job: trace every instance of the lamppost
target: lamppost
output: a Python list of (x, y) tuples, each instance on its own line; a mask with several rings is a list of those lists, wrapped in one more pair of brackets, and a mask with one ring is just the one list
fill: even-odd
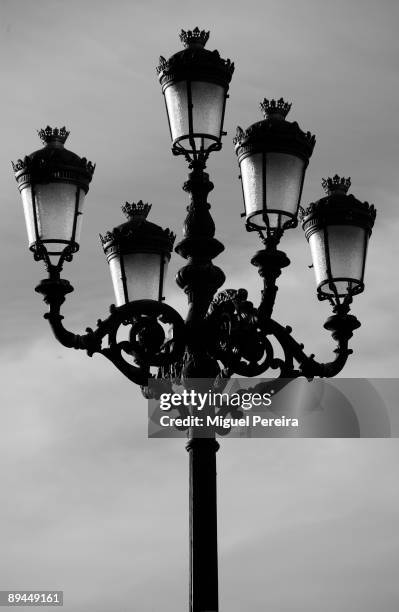
[[(185, 319), (163, 300), (163, 284), (175, 236), (147, 220), (151, 206), (140, 201), (121, 207), (129, 220), (100, 237), (110, 268), (116, 304), (111, 306), (109, 316), (80, 336), (65, 329), (60, 308), (73, 287), (60, 273), (78, 250), (83, 206), (95, 166), (63, 147), (68, 135), (67, 130), (47, 127), (38, 134), (46, 146), (12, 165), (22, 198), (30, 248), (36, 260), (44, 262), (48, 275), (36, 288), (50, 308), (45, 315), (58, 341), (66, 347), (85, 350), (89, 356), (100, 352), (147, 395), (149, 379), (162, 378), (170, 390), (175, 380), (187, 385), (191, 379), (209, 379), (216, 389), (234, 375), (258, 377), (270, 369), (278, 370), (278, 378), (333, 377), (342, 370), (351, 352), (347, 343), (360, 323), (349, 311), (353, 297), (364, 290), (364, 274), (367, 246), (376, 214), (374, 207), (347, 194), (351, 180), (336, 176), (323, 181), (326, 196), (302, 209), (300, 203), (305, 173), (316, 139), (286, 118), (291, 106), (283, 100), (265, 100), (260, 104), (264, 119), (238, 131), (234, 141), (240, 168), (247, 230), (260, 234), (262, 247), (251, 260), (264, 281), (259, 307), (248, 301), (246, 289), (218, 291), (226, 276), (212, 261), (225, 247), (217, 240), (207, 197), (213, 186), (205, 169), (210, 152), (221, 150), (225, 107), (234, 64), (205, 48), (210, 33), (197, 29), (180, 33), (184, 48), (167, 60), (161, 56), (157, 70), (165, 100), (174, 155), (184, 155), (191, 173), (182, 188), (191, 196), (181, 240), (174, 250), (188, 262), (177, 272), (177, 284), (188, 296), (188, 312)], [(310, 246), (319, 300), (329, 299), (333, 313), (324, 325), (336, 342), (335, 357), (330, 363), (318, 363), (291, 334), (292, 330), (272, 319), (279, 275), (290, 262), (285, 253), (277, 248), (283, 232), (298, 225), (298, 214)], [(190, 475), (190, 612), (217, 611), (218, 603), (216, 488), (216, 455), (219, 445), (214, 437), (200, 438), (191, 429), (188, 443)], [(276, 357), (271, 340), (280, 345), (283, 357)], [(129, 333), (121, 338), (121, 330)]]

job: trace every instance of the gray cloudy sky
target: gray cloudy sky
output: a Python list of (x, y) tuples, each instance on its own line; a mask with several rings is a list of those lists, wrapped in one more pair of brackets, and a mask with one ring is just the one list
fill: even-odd
[[(120, 204), (140, 199), (154, 203), (150, 218), (179, 232), (187, 200), (181, 186), (187, 172), (182, 158), (172, 158), (164, 106), (154, 67), (160, 54), (167, 56), (179, 49), (178, 30), (197, 26), (212, 30), (208, 45), (236, 62), (227, 111), (225, 147), (208, 164), (215, 189), (210, 195), (218, 236), (227, 247), (217, 261), (227, 274), (226, 287), (247, 286), (256, 302), (261, 283), (248, 261), (258, 246), (255, 236), (244, 231), (240, 215), (242, 203), (232, 139), (237, 123), (245, 127), (260, 118), (258, 103), (264, 97), (283, 97), (294, 103), (289, 117), (316, 134), (317, 144), (307, 174), (303, 203), (322, 196), (320, 179), (336, 172), (352, 178), (353, 194), (376, 204), (378, 216), (369, 251), (365, 293), (355, 300), (354, 311), (363, 324), (352, 341), (353, 355), (345, 371), (346, 377), (397, 377), (398, 363), (397, 303), (399, 298), (397, 273), (399, 221), (397, 212), (399, 135), (398, 121), (398, 4), (393, 1), (345, 0), (267, 0), (182, 2), (125, 1), (1, 0), (0, 38), (2, 142), (0, 153), (2, 230), (0, 365), (1, 378), (0, 513), (1, 546), (0, 589), (64, 589), (66, 612), (128, 610), (176, 612), (187, 606), (188, 532), (187, 457), (181, 440), (147, 440), (146, 403), (131, 384), (98, 355), (92, 359), (57, 345), (41, 315), (46, 309), (32, 289), (45, 274), (27, 250), (22, 208), (9, 162), (40, 147), (36, 128), (66, 125), (71, 131), (67, 147), (98, 163), (85, 210), (81, 250), (63, 274), (76, 287), (64, 309), (67, 327), (80, 332), (104, 315), (114, 295), (97, 234), (121, 222)], [(399, 447), (396, 440), (264, 440), (226, 440), (219, 453), (219, 537), (222, 610), (334, 612), (395, 612), (398, 608)], [(306, 241), (300, 229), (288, 233), (283, 242), (292, 263), (281, 279), (275, 318), (293, 326), (296, 337), (321, 359), (330, 359), (333, 343), (322, 327), (330, 307), (317, 301)], [(181, 262), (177, 254), (171, 264), (166, 297), (174, 307), (186, 307), (172, 279)]]

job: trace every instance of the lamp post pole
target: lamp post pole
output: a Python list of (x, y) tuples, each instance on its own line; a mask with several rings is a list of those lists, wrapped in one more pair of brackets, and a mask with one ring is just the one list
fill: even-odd
[(190, 589), (189, 594), (190, 612), (219, 611), (218, 600), (218, 564), (217, 541), (217, 501), (216, 454), (220, 444), (213, 438), (206, 438), (192, 437), (188, 442), (186, 447), (189, 453), (189, 502), (190, 556)]
[[(176, 251), (189, 262), (177, 274), (177, 283), (188, 295), (189, 311), (186, 320), (187, 343), (185, 364), (182, 373), (183, 379), (215, 379), (219, 373), (218, 361), (209, 355), (207, 344), (206, 316), (211, 302), (218, 288), (223, 284), (225, 277), (222, 271), (212, 263), (212, 259), (220, 253), (224, 247), (215, 237), (215, 225), (211, 216), (207, 196), (214, 187), (204, 169), (204, 163), (200, 162), (192, 164), (193, 169), (182, 189), (190, 194), (190, 203), (183, 230), (184, 238), (176, 247)], [(186, 446), (189, 456), (189, 489), (190, 587), (189, 592), (190, 612), (218, 611), (217, 507), (216, 464), (216, 455), (219, 445), (214, 437), (206, 438), (196, 437), (194, 428), (189, 432), (190, 438)]]
[[(172, 232), (146, 220), (152, 206), (141, 201), (125, 204), (122, 208), (129, 220), (100, 237), (110, 269), (116, 305), (111, 305), (109, 315), (81, 335), (70, 332), (63, 324), (62, 305), (73, 288), (61, 275), (64, 264), (70, 262), (79, 248), (79, 236), (84, 202), (95, 166), (64, 147), (68, 134), (65, 128), (47, 128), (38, 132), (45, 147), (12, 164), (23, 202), (29, 245), (36, 261), (43, 261), (48, 275), (36, 288), (50, 308), (45, 315), (57, 340), (66, 347), (83, 350), (90, 356), (101, 354), (132, 382), (140, 386), (145, 397), (154, 397), (153, 380), (161, 381), (163, 390), (172, 393), (175, 383), (191, 388), (220, 391), (232, 376), (257, 377), (272, 369), (281, 383), (290, 378), (332, 377), (342, 371), (351, 352), (347, 343), (361, 323), (349, 311), (354, 296), (363, 292), (367, 245), (376, 215), (374, 207), (348, 194), (350, 179), (335, 176), (322, 182), (327, 195), (302, 209), (300, 203), (305, 173), (315, 142), (314, 136), (285, 119), (291, 106), (283, 100), (265, 100), (260, 104), (265, 119), (238, 131), (234, 140), (241, 174), (247, 231), (259, 233), (263, 245), (250, 261), (258, 270), (263, 286), (258, 307), (249, 301), (246, 289), (219, 291), (226, 275), (212, 262), (225, 248), (217, 238), (207, 197), (214, 187), (205, 168), (210, 153), (221, 149), (226, 99), (235, 65), (204, 48), (210, 34), (197, 28), (180, 34), (185, 48), (167, 60), (161, 56), (157, 71), (164, 94), (174, 154), (185, 156), (190, 173), (183, 187), (190, 199), (183, 228), (183, 238), (174, 250), (187, 261), (176, 276), (177, 285), (187, 294), (188, 310), (185, 319), (163, 300), (163, 285), (175, 237)], [(219, 445), (212, 430), (203, 438), (195, 428), (187, 428), (190, 477), (190, 612), (218, 612), (216, 455)], [(333, 312), (324, 325), (336, 343), (334, 360), (323, 364), (305, 352), (304, 345), (293, 338), (291, 328), (272, 319), (277, 290), (277, 280), (291, 261), (278, 246), (283, 233), (298, 226), (298, 212), (311, 250), (319, 300), (329, 300)]]

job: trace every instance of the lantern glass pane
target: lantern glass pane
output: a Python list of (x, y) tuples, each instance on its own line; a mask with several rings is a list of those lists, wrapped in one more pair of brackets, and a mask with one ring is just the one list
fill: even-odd
[[(363, 282), (362, 273), (364, 260), (366, 253), (365, 249), (366, 229), (357, 226), (345, 225), (332, 225), (327, 227), (326, 232), (328, 240), (327, 245), (324, 229), (319, 229), (309, 237), (309, 242), (317, 285), (326, 282), (323, 286), (323, 292), (332, 295), (334, 292), (327, 281), (332, 281), (339, 296), (345, 296), (356, 283), (351, 281)], [(329, 279), (328, 273), (327, 260), (329, 252), (331, 276)]]
[(131, 253), (123, 256), (124, 262), (124, 268), (129, 302), (135, 300), (146, 299), (159, 300), (161, 266), (162, 255), (157, 253)]
[(113, 287), (115, 296), (115, 300), (116, 306), (120, 306), (126, 303), (123, 286), (122, 275), (121, 270), (120, 259), (119, 255), (116, 255), (109, 260), (109, 266)]
[(255, 153), (241, 160), (241, 173), (247, 218), (252, 215), (251, 222), (261, 228), (267, 227), (264, 219), (267, 214), (269, 227), (273, 229), (280, 227), (290, 218), (296, 217), (300, 199), (301, 189), (305, 167), (305, 162), (297, 156), (280, 153)]
[(39, 233), (39, 238), (45, 241), (49, 240), (60, 241), (59, 245), (55, 244), (50, 250), (55, 253), (61, 252), (65, 246), (62, 241), (71, 242), (73, 232), (75, 215), (77, 186), (73, 184), (57, 182), (58, 183), (37, 184), (35, 187), (35, 198), (37, 210)]
[(280, 214), (276, 213), (268, 213), (267, 216), (269, 223), (269, 227), (274, 229), (279, 228), (281, 227), (283, 223), (287, 220), (285, 217)]
[(296, 217), (299, 202), (302, 182), (304, 171), (305, 162), (296, 156), (283, 153), (267, 153), (266, 158), (266, 206), (267, 210), (280, 211)]
[(167, 87), (165, 91), (165, 97), (171, 132), (173, 141), (182, 136), (187, 135), (189, 131), (188, 114), (187, 89), (187, 85), (186, 81), (180, 81)]
[(354, 225), (332, 225), (328, 227), (328, 236), (330, 259), (331, 272), (334, 279), (343, 278), (352, 279), (362, 281), (363, 262), (365, 255), (365, 229)]
[(320, 229), (310, 235), (309, 239), (309, 243), (317, 287), (323, 282), (327, 280), (327, 274), (326, 251), (325, 247), (324, 230)]
[(241, 161), (240, 168), (243, 188), (245, 208), (247, 217), (256, 212), (263, 213), (263, 186), (262, 153), (257, 153), (250, 156), (248, 156)]
[(221, 85), (200, 81), (193, 81), (191, 84), (191, 92), (193, 108), (193, 133), (211, 135), (219, 140), (222, 128), (223, 109), (225, 100), (225, 89)]
[(32, 203), (32, 192), (30, 186), (22, 190), (21, 195), (23, 206), (24, 213), (29, 245), (30, 246), (37, 240), (36, 236), (34, 218), (33, 208)]

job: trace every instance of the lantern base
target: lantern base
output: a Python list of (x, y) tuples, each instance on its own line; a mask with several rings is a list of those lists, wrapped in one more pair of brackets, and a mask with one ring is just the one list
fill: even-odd
[(35, 287), (35, 291), (42, 294), (44, 298), (45, 303), (50, 305), (53, 304), (62, 304), (65, 300), (65, 296), (70, 293), (74, 290), (73, 286), (70, 284), (68, 280), (62, 279), (44, 279)]
[(329, 317), (325, 323), (324, 328), (332, 332), (332, 336), (334, 340), (349, 340), (353, 335), (353, 331), (361, 326), (361, 324), (355, 316), (350, 314), (336, 314)]

